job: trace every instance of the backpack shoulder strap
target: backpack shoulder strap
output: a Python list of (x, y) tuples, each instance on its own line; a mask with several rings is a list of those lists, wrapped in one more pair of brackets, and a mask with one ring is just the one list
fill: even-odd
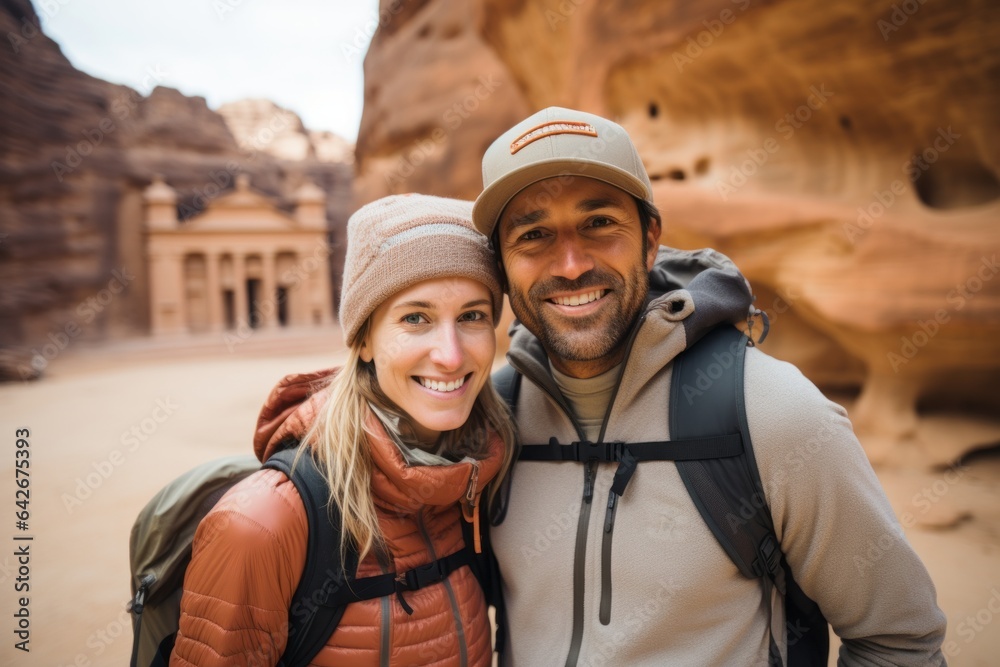
[(497, 392), (502, 397), (509, 407), (512, 414), (514, 414), (522, 376), (513, 366), (507, 364), (492, 373), (492, 381)]
[[(733, 562), (746, 577), (760, 579), (763, 603), (771, 620), (772, 589), (777, 588), (782, 597), (785, 592), (783, 557), (773, 529), (773, 522), (765, 498), (750, 439), (744, 404), (744, 363), (748, 338), (734, 327), (722, 326), (711, 331), (675, 359), (672, 378), (669, 415), (671, 438), (687, 438), (738, 433), (743, 443), (743, 452), (733, 457), (675, 461), (678, 471), (689, 494), (704, 520)], [(783, 661), (771, 627), (769, 634), (769, 664), (781, 666)]]
[(349, 546), (346, 552), (347, 562), (340, 563), (340, 546), (342, 522), (337, 504), (329, 504), (329, 488), (325, 478), (318, 469), (312, 456), (305, 452), (295, 460), (299, 447), (292, 447), (280, 451), (270, 457), (262, 467), (283, 471), (295, 485), (303, 501), (308, 521), (308, 537), (305, 567), (289, 608), (289, 629), (288, 642), (280, 663), (284, 667), (295, 667), (308, 665), (313, 657), (320, 651), (334, 631), (344, 612), (344, 606), (322, 604), (334, 593), (343, 588), (346, 578), (351, 577), (358, 565), (358, 555), (355, 547)]
[(740, 456), (677, 461), (678, 471), (692, 499), (712, 532), (743, 574), (751, 578), (780, 575), (780, 553), (752, 449), (746, 421), (744, 401), (744, 362), (747, 338), (734, 327), (724, 326), (713, 330), (675, 359), (670, 396), (670, 431), (672, 439), (699, 438), (738, 433), (744, 445)]

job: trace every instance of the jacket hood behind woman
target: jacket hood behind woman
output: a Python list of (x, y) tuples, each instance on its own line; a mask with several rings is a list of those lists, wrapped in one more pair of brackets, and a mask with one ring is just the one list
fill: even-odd
[[(305, 562), (308, 530), (305, 509), (293, 483), (277, 470), (261, 470), (232, 488), (201, 522), (194, 542), (192, 562), (185, 580), (180, 628), (170, 664), (175, 666), (274, 665), (283, 653), (287, 639), (289, 608)], [(350, 603), (333, 635), (311, 663), (317, 667), (361, 665), (489, 665), (492, 658), (490, 626), (480, 585), (468, 567), (461, 567), (443, 582), (403, 594), (413, 613), (409, 615), (394, 596)], [(409, 570), (462, 549), (461, 505), (472, 481), (478, 493), (496, 476), (503, 460), (503, 442), (491, 433), (488, 456), (480, 461), (431, 466), (411, 466), (374, 412), (369, 414), (368, 441), (373, 460), (372, 491), (382, 532), (392, 561), (386, 569), (372, 552), (359, 565), (356, 578)], [(285, 377), (272, 391), (260, 413), (254, 440), (254, 452), (262, 462), (292, 438), (299, 438), (307, 431), (327, 398), (325, 387), (335, 369)]]

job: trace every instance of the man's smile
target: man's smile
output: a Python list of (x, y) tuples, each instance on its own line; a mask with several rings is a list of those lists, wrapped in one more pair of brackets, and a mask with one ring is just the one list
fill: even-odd
[(604, 297), (609, 291), (605, 289), (599, 289), (576, 294), (566, 295), (561, 295), (549, 298), (548, 301), (557, 305), (568, 306), (581, 306), (598, 300)]

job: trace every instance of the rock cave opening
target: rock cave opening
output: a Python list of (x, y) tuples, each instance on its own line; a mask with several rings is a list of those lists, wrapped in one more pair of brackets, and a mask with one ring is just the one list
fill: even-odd
[(914, 182), (914, 187), (919, 200), (930, 209), (948, 210), (981, 205), (1000, 199), (1000, 182), (995, 172), (977, 160), (959, 156), (952, 156), (942, 150), (935, 148), (929, 148), (915, 152), (907, 166), (907, 173)]

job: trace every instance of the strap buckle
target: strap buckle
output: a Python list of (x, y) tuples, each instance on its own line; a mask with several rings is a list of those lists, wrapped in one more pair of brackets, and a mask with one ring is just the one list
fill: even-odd
[(756, 576), (766, 577), (773, 581), (783, 594), (784, 580), (781, 564), (782, 552), (773, 534), (769, 534), (759, 544), (757, 550), (758, 556), (753, 565)]
[(418, 590), (426, 586), (442, 581), (445, 577), (444, 569), (440, 559), (432, 562), (413, 568), (396, 577), (397, 590)]
[(588, 441), (572, 442), (575, 460), (581, 462), (587, 462), (593, 460), (604, 462), (615, 462), (620, 460), (622, 449), (625, 443), (611, 442), (595, 443)]

